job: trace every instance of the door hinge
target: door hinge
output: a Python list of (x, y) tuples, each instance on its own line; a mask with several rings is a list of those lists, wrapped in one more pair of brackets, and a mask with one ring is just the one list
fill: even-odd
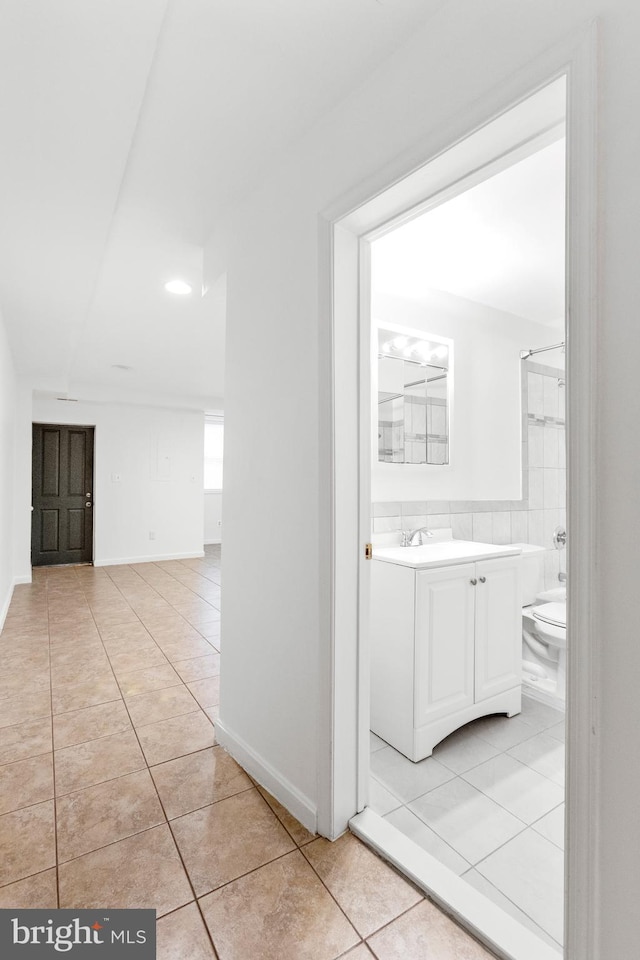
[(373, 555), (373, 548), (371, 543), (367, 543), (366, 545), (365, 543), (365, 559), (371, 560)]

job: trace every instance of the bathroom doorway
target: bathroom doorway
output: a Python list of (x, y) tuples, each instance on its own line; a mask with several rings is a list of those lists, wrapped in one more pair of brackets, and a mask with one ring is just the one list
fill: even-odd
[(420, 213), (371, 241), (372, 443), (371, 481), (373, 558), (369, 642), (371, 654), (371, 739), (369, 807), (431, 858), (516, 921), (528, 935), (562, 956), (564, 899), (564, 802), (566, 603), (565, 415), (564, 406), (566, 149), (563, 81), (556, 81), (558, 121), (514, 151), (512, 165), (504, 153), (495, 173), (488, 164), (486, 176)]
[[(371, 245), (402, 220), (411, 221), (437, 199), (441, 203), (447, 190), (459, 194), (461, 178), (481, 184), (490, 165), (513, 161), (514, 148), (525, 145), (530, 156), (530, 141), (555, 124), (539, 123), (548, 98), (557, 98), (558, 88), (548, 84), (517, 100), (517, 110), (508, 110), (470, 136), (342, 219), (330, 220), (334, 262), (333, 284), (334, 308), (333, 381), (336, 416), (340, 416), (340, 431), (335, 434), (333, 481), (334, 499), (334, 675), (340, 678), (333, 705), (334, 729), (347, 731), (347, 716), (355, 706), (357, 713), (357, 771), (349, 764), (354, 738), (337, 736), (333, 762), (333, 823), (323, 827), (332, 836), (340, 826), (354, 789), (360, 814), (349, 821), (350, 828), (408, 874), (502, 957), (558, 957), (558, 950), (529, 931), (432, 857), (416, 855), (416, 845), (404, 842), (402, 834), (372, 809), (368, 796), (370, 650), (363, 638), (368, 636), (371, 565), (364, 548), (371, 525), (371, 388), (371, 357), (376, 350), (369, 335), (371, 312), (369, 291)], [(593, 490), (579, 479), (590, 474), (592, 429), (588, 400), (593, 367), (594, 318), (588, 288), (580, 279), (588, 276), (594, 256), (589, 223), (593, 215), (593, 182), (583, 167), (593, 148), (593, 105), (588, 96), (589, 53), (584, 54), (582, 85), (573, 79), (568, 127), (569, 155), (569, 248), (572, 264), (567, 283), (570, 316), (580, 315), (580, 328), (567, 331), (567, 351), (571, 369), (570, 392), (573, 396), (569, 472), (579, 480), (571, 490), (569, 551), (574, 576), (569, 599), (569, 622), (580, 635), (585, 650), (591, 650), (593, 631), (587, 616), (591, 564)], [(578, 957), (589, 925), (588, 887), (578, 887), (575, 877), (594, 875), (588, 843), (593, 795), (589, 774), (590, 658), (569, 666), (569, 831), (564, 863), (572, 866), (565, 897), (570, 945), (566, 956)], [(455, 408), (452, 412), (451, 463), (456, 457)], [(358, 543), (362, 543), (362, 556), (356, 570), (349, 558)], [(361, 640), (356, 650), (348, 642), (355, 629)], [(360, 490), (354, 519), (353, 480)], [(356, 701), (349, 699), (350, 676), (358, 693)], [(458, 376), (454, 352), (452, 381)], [(528, 349), (549, 344), (530, 341)], [(360, 371), (354, 383), (354, 360)]]

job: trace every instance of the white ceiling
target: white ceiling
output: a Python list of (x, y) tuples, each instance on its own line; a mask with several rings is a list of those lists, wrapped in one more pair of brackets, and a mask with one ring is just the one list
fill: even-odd
[[(116, 391), (119, 397), (152, 396), (211, 408), (223, 394), (225, 293), (224, 278), (202, 297), (202, 248), (221, 210), (250, 185), (251, 180), (413, 33), (445, 0), (174, 0), (4, 0), (0, 10), (0, 213), (0, 306), (19, 370), (37, 386), (86, 397), (92, 392)], [(164, 281), (177, 275), (194, 283), (192, 297), (177, 299), (163, 291)], [(112, 368), (113, 363), (131, 366), (130, 372)]]
[(374, 291), (420, 301), (432, 289), (468, 299), (526, 319), (553, 325), (564, 319), (565, 245), (565, 140), (561, 139), (393, 231), (372, 244), (372, 278)]

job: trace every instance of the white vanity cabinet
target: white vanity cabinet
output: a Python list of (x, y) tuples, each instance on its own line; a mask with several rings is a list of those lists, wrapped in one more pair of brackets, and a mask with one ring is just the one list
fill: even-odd
[(432, 754), (433, 747), (455, 729), (482, 715), (496, 713), (517, 714), (521, 708), (521, 643), (520, 560), (517, 554), (438, 565), (418, 566), (373, 559), (371, 590), (371, 730), (415, 762)]

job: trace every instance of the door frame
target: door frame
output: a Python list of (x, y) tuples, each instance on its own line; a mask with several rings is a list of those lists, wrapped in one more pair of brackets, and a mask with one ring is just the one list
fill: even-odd
[[(568, 553), (571, 576), (568, 597), (568, 628), (575, 643), (580, 642), (580, 657), (567, 656), (567, 762), (565, 880), (565, 960), (595, 960), (598, 922), (596, 822), (599, 772), (596, 676), (593, 670), (601, 652), (595, 617), (595, 449), (597, 286), (598, 277), (596, 164), (597, 70), (597, 28), (592, 22), (576, 37), (554, 47), (469, 108), (468, 115), (455, 117), (447, 130), (439, 130), (377, 175), (376, 182), (358, 188), (319, 217), (320, 410), (325, 410), (320, 436), (322, 497), (332, 519), (328, 538), (320, 545), (321, 568), (330, 572), (321, 585), (329, 614), (322, 625), (331, 640), (321, 653), (320, 674), (323, 680), (319, 722), (318, 831), (333, 839), (346, 830), (353, 815), (365, 807), (368, 778), (369, 672), (367, 633), (368, 572), (363, 550), (370, 531), (369, 337), (362, 331), (369, 329), (369, 244), (364, 237), (402, 211), (393, 195), (407, 178), (560, 76), (567, 76), (567, 393)], [(430, 893), (455, 914), (458, 908), (433, 889)], [(482, 936), (473, 920), (457, 913), (461, 920)], [(513, 954), (498, 946), (505, 957)]]

